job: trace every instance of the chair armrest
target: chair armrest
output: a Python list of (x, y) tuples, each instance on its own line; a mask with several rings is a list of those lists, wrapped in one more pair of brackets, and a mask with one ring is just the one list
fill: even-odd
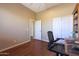
[(59, 40), (64, 40), (64, 38), (56, 38), (58, 39), (54, 40), (54, 42), (58, 41)]

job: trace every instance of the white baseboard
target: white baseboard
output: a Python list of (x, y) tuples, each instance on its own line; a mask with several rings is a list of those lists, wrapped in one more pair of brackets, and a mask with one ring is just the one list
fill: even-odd
[(49, 42), (48, 40), (42, 39), (42, 41)]
[[(41, 41), (50, 42), (48, 40), (45, 40), (45, 39), (36, 39), (36, 40), (41, 40)], [(35, 39), (35, 38), (34, 38)]]
[(1, 50), (0, 51), (0, 52), (13, 48), (26, 43), (31, 41), (32, 40), (27, 40), (27, 41), (17, 44), (14, 45)]

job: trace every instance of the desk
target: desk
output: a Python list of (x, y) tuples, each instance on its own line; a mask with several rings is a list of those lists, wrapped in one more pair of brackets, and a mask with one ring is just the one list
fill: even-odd
[(62, 56), (78, 56), (79, 55), (79, 51), (75, 50), (73, 47), (73, 41), (67, 41), (66, 40), (65, 45), (59, 44), (56, 43), (54, 47), (50, 48), (49, 50), (56, 53), (57, 56), (61, 55)]

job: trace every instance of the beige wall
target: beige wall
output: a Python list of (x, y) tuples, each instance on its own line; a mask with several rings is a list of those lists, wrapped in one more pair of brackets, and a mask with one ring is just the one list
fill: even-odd
[(30, 26), (33, 24), (35, 17), (35, 13), (27, 8), (26, 9), (23, 5), (19, 4), (0, 4), (0, 46), (1, 44), (0, 49), (6, 48), (13, 45), (23, 42), (30, 40), (30, 36), (34, 35), (33, 34), (33, 26)]
[(75, 4), (61, 4), (61, 5), (54, 7), (48, 9), (44, 11), (38, 13), (40, 20), (41, 18), (42, 26), (42, 40), (47, 41), (48, 41), (47, 35), (47, 31), (52, 30), (52, 20), (53, 18), (63, 16), (72, 15), (72, 12), (74, 8)]
[(40, 20), (41, 18), (42, 24), (42, 39), (48, 39), (46, 38), (47, 36), (47, 31), (50, 30), (51, 30), (51, 22), (54, 17), (63, 16), (67, 15), (71, 15), (73, 10), (74, 5), (72, 4), (66, 4), (62, 5), (52, 8), (49, 9), (38, 13), (36, 14), (32, 11), (27, 8), (26, 9), (23, 5), (19, 4), (0, 4), (0, 49), (6, 48), (13, 45), (23, 42), (27, 41), (31, 38), (29, 37), (33, 35), (33, 30), (34, 32), (33, 27), (33, 23), (35, 19), (39, 19)]

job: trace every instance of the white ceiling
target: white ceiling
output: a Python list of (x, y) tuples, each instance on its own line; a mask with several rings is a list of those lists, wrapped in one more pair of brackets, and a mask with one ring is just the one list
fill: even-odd
[(51, 7), (53, 7), (59, 5), (59, 3), (23, 3), (21, 4), (29, 8), (33, 11), (35, 12), (39, 12), (47, 9)]

